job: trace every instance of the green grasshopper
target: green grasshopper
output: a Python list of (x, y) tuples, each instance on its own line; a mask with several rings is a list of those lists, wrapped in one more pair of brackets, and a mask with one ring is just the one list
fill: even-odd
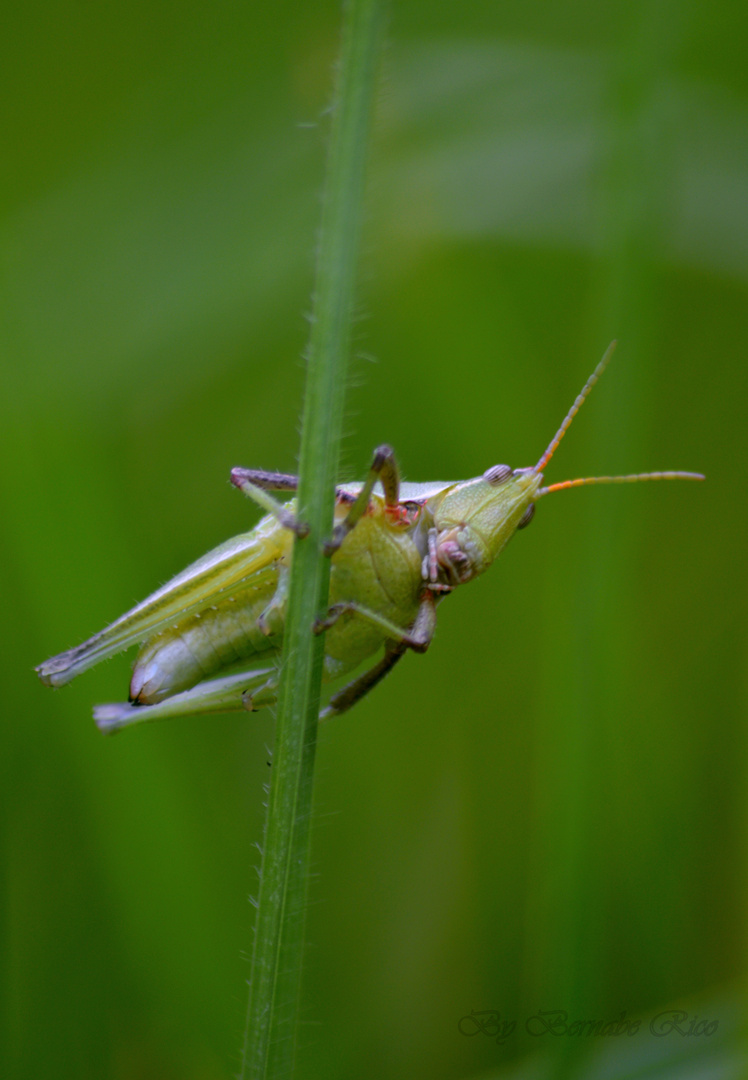
[[(538, 500), (553, 492), (584, 485), (671, 479), (704, 480), (702, 474), (672, 471), (607, 477), (586, 477), (543, 486), (543, 472), (574, 418), (611, 357), (614, 341), (578, 396), (550, 444), (534, 467), (514, 469), (504, 464), (492, 466), (481, 476), (460, 482), (401, 483), (394, 453), (388, 445), (377, 448), (366, 482), (336, 487), (335, 527), (323, 550), (332, 559), (328, 610), (317, 619), (313, 631), (325, 634), (324, 678), (333, 679), (350, 672), (384, 646), (384, 654), (377, 663), (332, 696), (320, 718), (343, 713), (370, 691), (408, 651), (425, 652), (435, 632), (437, 604), (449, 593), (486, 571), (515, 533), (530, 524)], [(130, 686), (129, 703), (96, 706), (93, 715), (100, 729), (107, 732), (141, 721), (230, 710), (252, 710), (275, 703), (294, 538), (306, 536), (306, 526), (297, 519), (294, 501), (279, 503), (269, 492), (295, 492), (299, 479), (291, 475), (235, 467), (231, 482), (267, 512), (257, 525), (206, 554), (126, 614), (82, 644), (43, 663), (37, 670), (43, 683), (57, 688), (92, 666), (136, 643), (141, 644)]]

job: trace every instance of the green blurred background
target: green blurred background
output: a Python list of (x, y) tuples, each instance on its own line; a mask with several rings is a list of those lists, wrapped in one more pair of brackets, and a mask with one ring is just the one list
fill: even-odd
[[(549, 468), (548, 479), (662, 468), (703, 469), (709, 482), (571, 491), (546, 502), (487, 577), (443, 605), (436, 642), (425, 657), (409, 657), (369, 700), (320, 731), (300, 1078), (452, 1080), (474, 1076), (624, 1076), (747, 1076), (741, 1029), (747, 898), (745, 459), (748, 315), (748, 11), (744, 3), (445, 2), (393, 2), (374, 140), (343, 478), (361, 477), (376, 443), (392, 442), (409, 480), (472, 477), (493, 464), (533, 465), (612, 336), (621, 339), (616, 359)], [(257, 519), (227, 479), (233, 464), (294, 470), (330, 85), (341, 15), (336, 2), (68, 4), (35, 1), (9, 9), (2, 46), (2, 392), (0, 396), (3, 745), (3, 1077), (221, 1080), (238, 1070), (264, 794), (272, 715), (179, 721), (102, 739), (90, 719), (92, 703), (123, 698), (132, 657), (122, 656), (54, 694), (36, 682), (33, 665), (92, 634), (204, 551)], [(529, 1036), (524, 1019), (557, 1008), (573, 1019), (645, 1018), (635, 1040)], [(649, 1017), (676, 1006), (721, 1024), (714, 1037), (650, 1036)], [(495, 1010), (518, 1027), (504, 1043), (458, 1030), (470, 1010)]]

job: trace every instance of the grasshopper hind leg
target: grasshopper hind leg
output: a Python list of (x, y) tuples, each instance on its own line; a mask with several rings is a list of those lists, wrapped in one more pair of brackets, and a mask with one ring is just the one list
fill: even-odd
[(283, 626), (287, 570), (278, 559), (276, 581), (267, 580), (262, 587), (252, 586), (235, 592), (220, 603), (212, 605), (146, 641), (137, 656), (130, 684), (130, 701), (137, 706), (153, 706), (239, 665), (279, 647)]
[(284, 629), (290, 579), (290, 569), (285, 562), (279, 561), (277, 565), (278, 573), (278, 581), (273, 597), (257, 618), (256, 625), (263, 634), (269, 637), (275, 634), (282, 634)]
[(242, 695), (242, 705), (249, 712), (254, 712), (266, 707), (275, 705), (277, 701), (277, 694), (279, 679), (279, 674), (276, 669), (267, 679), (264, 683), (256, 688), (252, 687), (246, 689)]
[(211, 713), (244, 711), (246, 707), (244, 696), (262, 688), (276, 673), (275, 665), (241, 672), (202, 682), (188, 690), (170, 697), (154, 705), (141, 705), (130, 703), (103, 704), (94, 708), (94, 719), (101, 732), (108, 734), (136, 724), (164, 719), (202, 715)]

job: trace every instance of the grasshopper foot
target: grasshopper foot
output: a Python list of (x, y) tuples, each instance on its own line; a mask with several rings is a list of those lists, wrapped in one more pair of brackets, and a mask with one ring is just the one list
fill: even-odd
[(277, 699), (277, 692), (278, 684), (277, 677), (271, 677), (260, 687), (255, 691), (247, 690), (243, 693), (241, 698), (243, 707), (246, 711), (252, 712), (259, 711), (261, 708), (274, 705)]
[(327, 557), (331, 557), (341, 546), (349, 530), (342, 524), (337, 524), (334, 529), (332, 535), (323, 545), (323, 554)]
[(354, 610), (355, 605), (344, 602), (339, 602), (330, 607), (325, 617), (319, 617), (314, 621), (312, 629), (314, 634), (318, 635), (334, 626), (338, 619), (345, 611)]
[(297, 538), (302, 539), (306, 538), (309, 534), (310, 530), (309, 524), (298, 520), (294, 514), (281, 508), (278, 514), (278, 519), (282, 525), (294, 533)]
[(256, 620), (258, 629), (267, 637), (283, 633), (284, 626), (285, 604), (281, 601), (274, 599), (268, 605), (262, 612)]

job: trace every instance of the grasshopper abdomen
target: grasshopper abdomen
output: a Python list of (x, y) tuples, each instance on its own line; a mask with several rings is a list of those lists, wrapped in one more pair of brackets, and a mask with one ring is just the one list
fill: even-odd
[(193, 686), (201, 680), (280, 644), (281, 635), (268, 633), (261, 619), (277, 592), (275, 583), (267, 583), (262, 586), (241, 590), (220, 603), (190, 616), (147, 641), (137, 656), (130, 686), (130, 702), (143, 705), (151, 705)]

